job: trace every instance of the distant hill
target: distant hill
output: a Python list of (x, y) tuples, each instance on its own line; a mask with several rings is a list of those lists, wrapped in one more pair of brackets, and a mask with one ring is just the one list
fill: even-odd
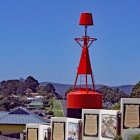
[(127, 94), (130, 94), (134, 85), (120, 85), (122, 86), (118, 86), (110, 87), (114, 89), (114, 88), (118, 88), (123, 91)]
[[(73, 85), (65, 84), (56, 83), (48, 82), (41, 82), (40, 85), (44, 86), (48, 84), (49, 83), (53, 84), (53, 85), (56, 90), (56, 92), (60, 93), (63, 97), (65, 96), (65, 92), (69, 87), (73, 87)], [(108, 86), (110, 87), (114, 89), (114, 88), (118, 88), (128, 94), (130, 94), (130, 93), (132, 89), (133, 85), (122, 85), (120, 86)], [(104, 85), (99, 84), (94, 86), (96, 87), (97, 90), (99, 88)]]

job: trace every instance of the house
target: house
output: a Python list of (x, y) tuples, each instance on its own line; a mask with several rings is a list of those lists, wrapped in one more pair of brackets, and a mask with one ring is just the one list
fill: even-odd
[(42, 99), (43, 99), (43, 96), (39, 95), (40, 96), (35, 96), (34, 98), (35, 100)]
[(2, 135), (18, 138), (20, 137), (20, 133), (22, 133), (26, 128), (26, 124), (32, 123), (36, 124), (40, 123), (38, 124), (43, 124), (48, 123), (48, 121), (39, 116), (34, 113), (29, 111), (30, 110), (28, 110), (24, 108), (20, 107), (10, 112), (6, 112), (0, 111), (0, 129), (1, 135)]
[(43, 103), (39, 101), (33, 101), (27, 105), (27, 108), (30, 109), (38, 109), (43, 106)]
[(39, 95), (37, 96), (32, 96), (25, 98), (29, 101), (38, 101), (43, 102), (43, 96)]
[(30, 97), (34, 97), (39, 95), (39, 93), (26, 93), (26, 95)]

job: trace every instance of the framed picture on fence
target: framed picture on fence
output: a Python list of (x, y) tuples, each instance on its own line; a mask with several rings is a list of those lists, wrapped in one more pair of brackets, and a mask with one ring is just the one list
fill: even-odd
[(84, 114), (84, 130), (83, 128), (84, 133), (83, 131), (84, 136), (98, 137), (98, 133), (99, 123), (99, 115), (97, 114)]
[(52, 127), (52, 140), (65, 140), (65, 122), (53, 122)]

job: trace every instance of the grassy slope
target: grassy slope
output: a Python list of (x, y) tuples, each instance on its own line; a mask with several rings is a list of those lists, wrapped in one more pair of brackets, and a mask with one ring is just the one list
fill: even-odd
[(53, 101), (53, 106), (52, 111), (54, 112), (54, 116), (57, 117), (64, 117), (63, 111), (61, 105), (61, 103), (59, 102), (60, 101), (54, 98)]

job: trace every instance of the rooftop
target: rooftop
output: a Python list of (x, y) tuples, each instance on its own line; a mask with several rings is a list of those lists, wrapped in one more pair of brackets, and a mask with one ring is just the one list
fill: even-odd
[(43, 103), (38, 101), (34, 101), (32, 102), (28, 105), (40, 106), (44, 105), (43, 104)]
[(0, 112), (0, 124), (20, 124), (35, 123), (48, 123), (48, 121), (37, 115), (32, 112), (31, 112), (28, 110), (24, 108), (20, 107), (10, 112)]

